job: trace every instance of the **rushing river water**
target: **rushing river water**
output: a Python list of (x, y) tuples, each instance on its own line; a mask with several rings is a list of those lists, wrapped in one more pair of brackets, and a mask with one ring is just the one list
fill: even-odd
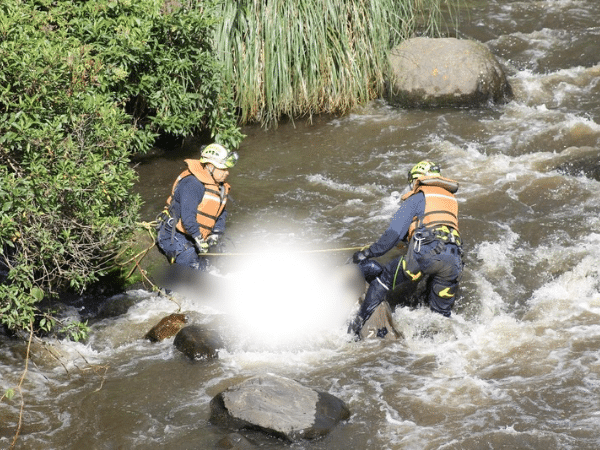
[[(135, 304), (123, 315), (93, 323), (91, 337), (87, 343), (65, 343), (58, 358), (30, 364), (23, 386), (24, 412), (17, 449), (209, 449), (228, 433), (208, 423), (210, 399), (234, 381), (262, 373), (280, 374), (343, 399), (353, 414), (322, 440), (289, 444), (252, 433), (247, 436), (265, 449), (345, 450), (350, 449), (599, 449), (600, 445), (600, 173), (600, 11), (597, 0), (474, 0), (460, 27), (462, 35), (485, 42), (505, 66), (516, 97), (506, 105), (483, 109), (399, 110), (379, 100), (346, 117), (318, 117), (310, 124), (300, 121), (270, 130), (247, 127), (238, 165), (232, 171), (233, 197), (228, 228), (228, 251), (247, 255), (213, 258), (222, 288), (215, 294), (196, 286), (178, 298), (183, 311), (200, 324), (226, 317), (224, 336), (227, 346), (213, 362), (190, 362), (173, 347), (172, 339), (154, 345), (141, 337), (162, 317), (178, 309), (171, 300), (138, 290), (123, 297)], [(393, 319), (407, 339), (398, 342), (350, 341), (344, 325), (357, 298), (342, 277), (351, 250), (327, 252), (370, 244), (384, 231), (406, 187), (406, 170), (422, 158), (440, 162), (444, 175), (459, 181), (460, 224), (466, 252), (462, 293), (450, 320), (423, 309), (396, 308)], [(140, 192), (145, 200), (144, 219), (152, 220), (160, 210), (186, 154), (169, 155), (140, 166)], [(5, 341), (0, 357), (0, 392), (17, 385), (23, 370), (23, 345)], [(10, 447), (19, 417), (19, 394), (0, 403), (0, 448)]]

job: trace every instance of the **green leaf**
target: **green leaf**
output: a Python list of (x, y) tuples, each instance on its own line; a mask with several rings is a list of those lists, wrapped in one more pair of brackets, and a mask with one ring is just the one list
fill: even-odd
[(44, 297), (44, 291), (41, 289), (37, 287), (35, 287), (31, 289), (31, 293), (32, 297), (34, 297), (36, 301), (41, 301)]

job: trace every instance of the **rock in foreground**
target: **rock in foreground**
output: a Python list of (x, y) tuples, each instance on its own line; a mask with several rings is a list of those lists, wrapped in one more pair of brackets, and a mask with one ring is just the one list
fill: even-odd
[(350, 418), (350, 411), (343, 401), (330, 394), (308, 388), (293, 380), (273, 375), (261, 375), (232, 386), (214, 397), (211, 403), (211, 423), (224, 427), (239, 430), (246, 429), (259, 430), (292, 441), (300, 439), (312, 439), (325, 436), (341, 421)]

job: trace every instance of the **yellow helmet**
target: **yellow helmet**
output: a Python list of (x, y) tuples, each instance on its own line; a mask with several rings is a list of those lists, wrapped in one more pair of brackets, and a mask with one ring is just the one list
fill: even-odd
[(220, 169), (228, 169), (234, 167), (239, 157), (236, 152), (230, 152), (221, 145), (216, 143), (214, 143), (207, 146), (201, 151), (200, 162), (204, 164), (209, 163)]
[(414, 180), (426, 176), (432, 176), (437, 177), (441, 176), (440, 168), (436, 163), (429, 161), (421, 161), (411, 168), (408, 172), (408, 185), (412, 184)]

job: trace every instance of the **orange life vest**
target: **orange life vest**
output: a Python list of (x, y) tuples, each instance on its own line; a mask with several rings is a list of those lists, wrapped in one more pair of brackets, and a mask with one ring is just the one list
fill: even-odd
[[(182, 179), (188, 176), (194, 176), (205, 185), (205, 193), (200, 203), (197, 208), (196, 220), (200, 227), (200, 233), (205, 240), (211, 233), (218, 218), (225, 208), (230, 188), (229, 183), (223, 183), (221, 187), (216, 183), (210, 174), (200, 162), (199, 160), (189, 159), (184, 160), (188, 166), (178, 177), (174, 183), (171, 194), (167, 200), (167, 208), (170, 208), (175, 191), (178, 184)], [(183, 233), (189, 234), (184, 228), (180, 217), (175, 227)]]
[(455, 231), (458, 236), (458, 203), (453, 193), (458, 190), (458, 183), (452, 180), (446, 179), (442, 177), (425, 177), (417, 180), (412, 191), (406, 194), (402, 198), (403, 200), (419, 192), (423, 192), (425, 196), (425, 211), (422, 217), (415, 216), (409, 228), (408, 235), (409, 241), (416, 229), (424, 227), (430, 229), (443, 229), (446, 233)]

